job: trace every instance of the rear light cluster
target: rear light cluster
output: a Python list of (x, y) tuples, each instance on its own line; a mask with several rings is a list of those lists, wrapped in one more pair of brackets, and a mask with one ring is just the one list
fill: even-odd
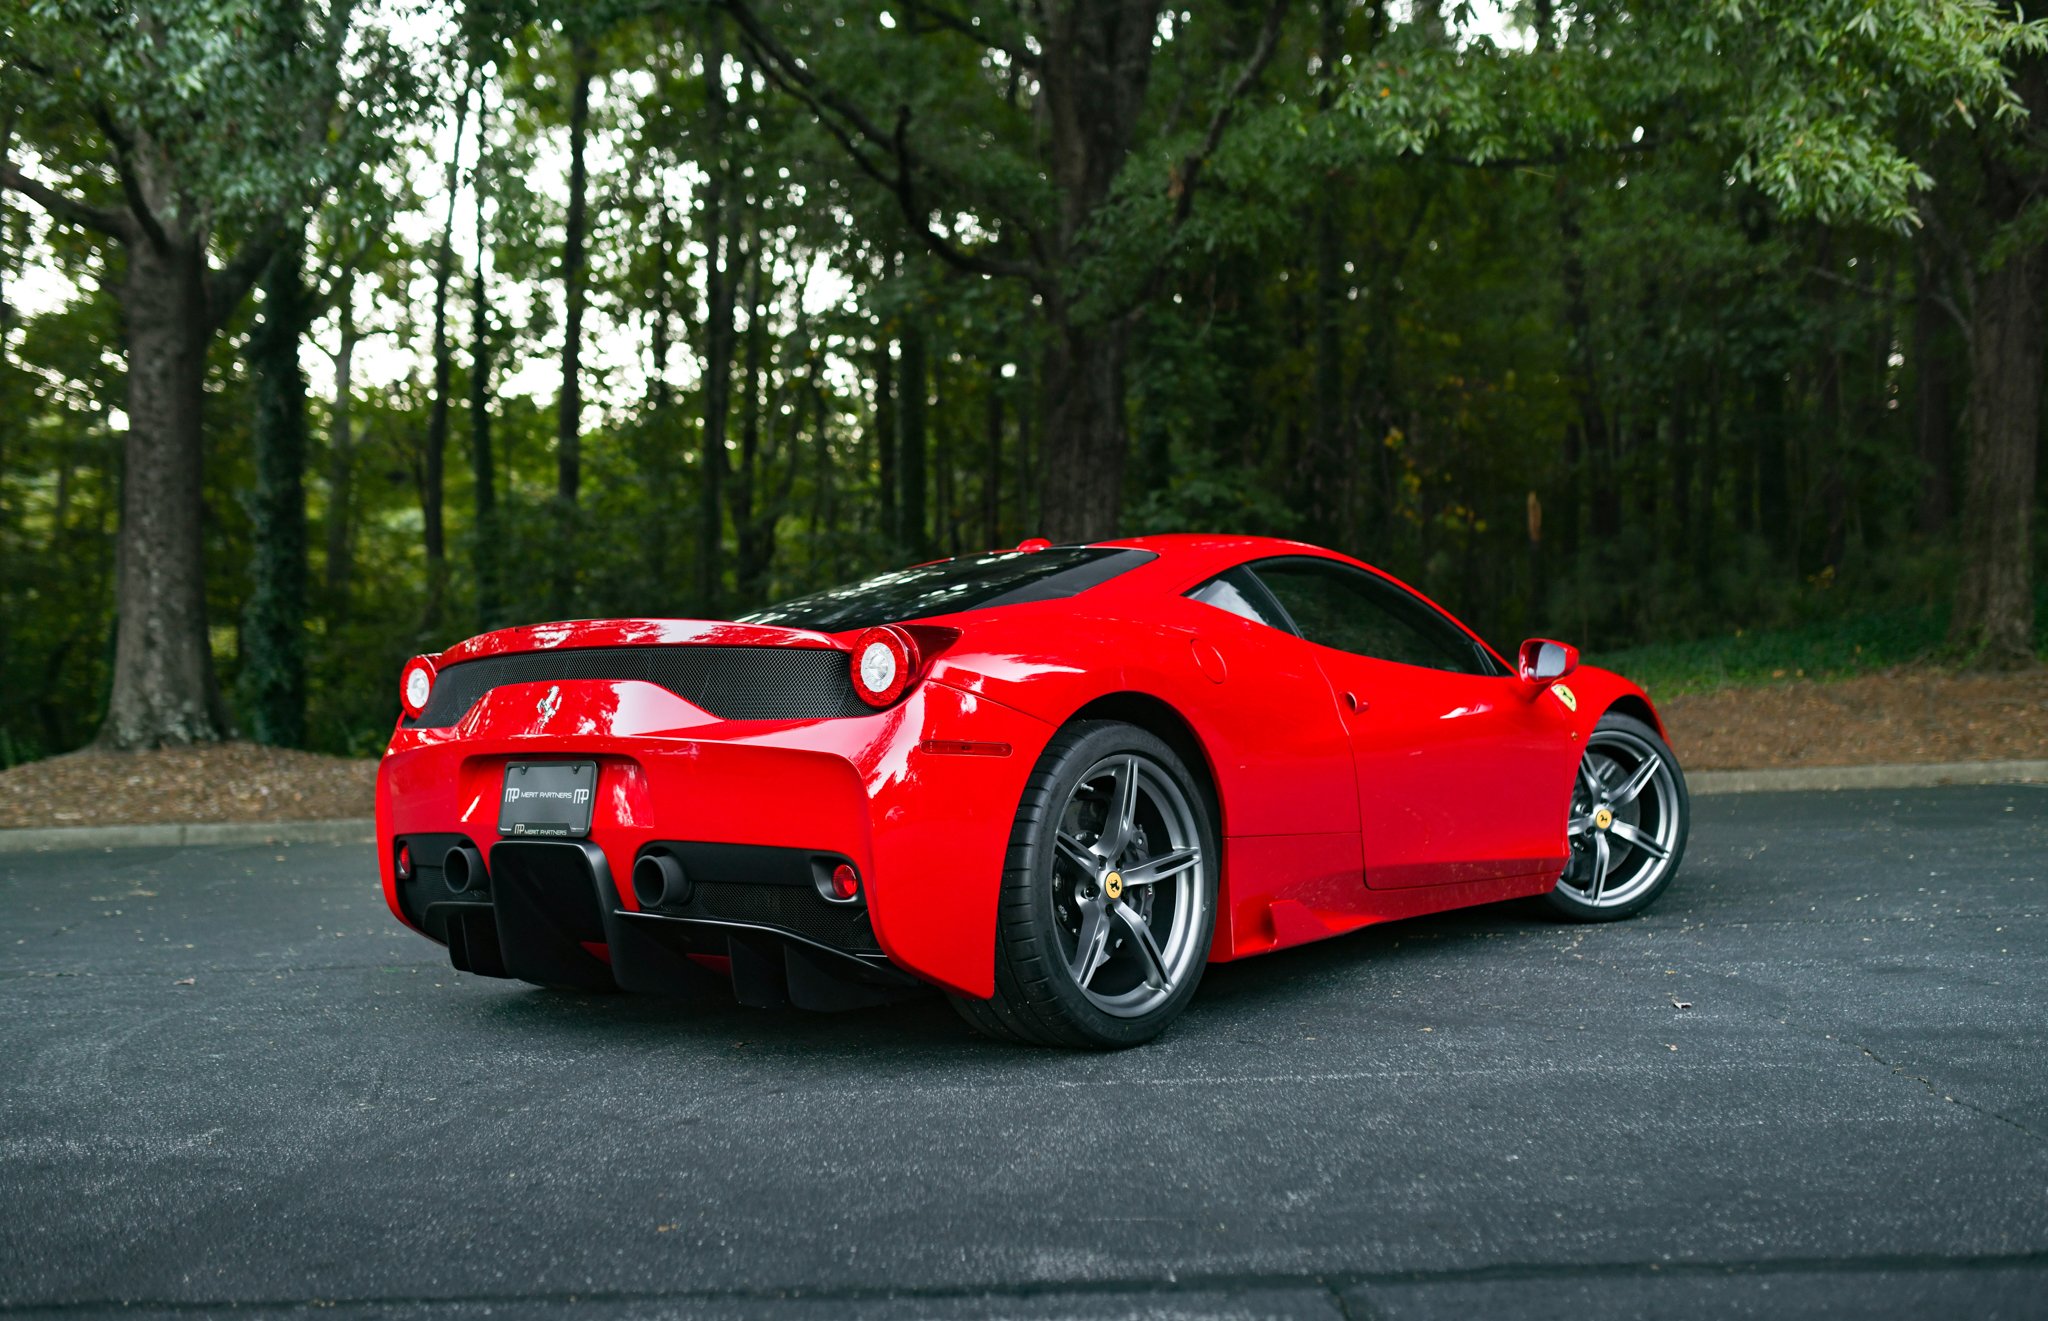
[(401, 702), (408, 716), (417, 719), (424, 711), (432, 695), (436, 672), (433, 662), (427, 656), (417, 656), (407, 663), (401, 674)]
[(854, 690), (865, 703), (876, 708), (884, 707), (896, 701), (915, 678), (920, 661), (917, 644), (907, 631), (891, 624), (867, 629), (858, 636), (851, 653), (850, 662)]

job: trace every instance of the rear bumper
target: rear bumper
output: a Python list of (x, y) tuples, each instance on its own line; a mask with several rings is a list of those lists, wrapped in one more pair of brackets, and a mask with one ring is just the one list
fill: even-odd
[(404, 915), (446, 946), (456, 969), (548, 985), (688, 996), (703, 992), (725, 976), (741, 1003), (832, 1010), (861, 1007), (900, 997), (921, 984), (857, 934), (835, 945), (820, 930), (801, 934), (802, 919), (782, 924), (638, 911), (626, 907), (604, 851), (588, 841), (510, 840), (491, 846), (487, 886), (460, 894), (433, 893), (437, 878), (416, 876), (398, 887)]
[[(825, 984), (891, 988), (913, 977), (973, 996), (992, 993), (994, 924), (1004, 850), (1023, 784), (1052, 730), (1036, 719), (960, 690), (927, 681), (902, 703), (874, 716), (803, 722), (715, 722), (667, 692), (629, 681), (563, 685), (560, 731), (535, 728), (533, 685), (501, 687), (450, 730), (398, 730), (378, 772), (377, 825), (386, 902), (402, 921), (447, 946), (458, 967), (546, 983), (686, 992), (712, 967), (728, 971), (742, 1000), (775, 1004), (774, 981), (791, 1003), (823, 1008)], [(580, 841), (500, 840), (496, 823), (505, 764), (511, 760), (594, 759), (600, 768), (591, 831)], [(678, 843), (714, 850), (704, 901), (671, 913), (642, 913), (629, 884), (633, 864), (650, 845)], [(861, 919), (775, 879), (782, 854), (844, 858), (863, 878)], [(458, 895), (448, 891), (437, 866), (449, 846), (466, 841), (488, 860), (488, 886)], [(960, 742), (1009, 745), (1008, 755), (959, 755)], [(401, 881), (394, 864), (401, 841), (410, 847), (414, 876)]]

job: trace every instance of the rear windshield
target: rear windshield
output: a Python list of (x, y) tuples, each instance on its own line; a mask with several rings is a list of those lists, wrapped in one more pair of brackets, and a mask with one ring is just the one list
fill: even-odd
[(838, 632), (934, 616), (1028, 602), (1069, 598), (1156, 557), (1151, 551), (1079, 546), (1051, 548), (1031, 553), (1007, 552), (962, 557), (902, 570), (776, 604), (741, 618), (739, 622)]

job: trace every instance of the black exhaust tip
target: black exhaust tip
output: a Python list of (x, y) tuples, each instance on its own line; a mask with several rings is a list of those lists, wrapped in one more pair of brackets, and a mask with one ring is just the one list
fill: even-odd
[(672, 856), (662, 853), (647, 853), (635, 863), (631, 878), (635, 899), (643, 910), (684, 903), (689, 899), (690, 884), (681, 864)]
[(478, 850), (467, 844), (452, 847), (444, 857), (443, 866), (444, 880), (450, 892), (457, 894), (484, 889), (487, 876), (484, 861)]

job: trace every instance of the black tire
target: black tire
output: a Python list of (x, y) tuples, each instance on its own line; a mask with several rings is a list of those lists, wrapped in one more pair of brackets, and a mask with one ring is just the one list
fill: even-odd
[[(1117, 721), (1077, 721), (1060, 730), (1040, 758), (1023, 793), (1006, 856), (995, 946), (995, 994), (988, 1000), (951, 996), (956, 1009), (974, 1028), (996, 1039), (1069, 1048), (1119, 1049), (1157, 1037), (1181, 1012), (1198, 987), (1214, 927), (1218, 864), (1221, 856), (1209, 797), (1174, 750), (1147, 731)], [(1105, 856), (1104, 880), (1084, 882), (1085, 870), (1055, 843), (1063, 818), (1070, 823), (1089, 810), (1094, 789), (1111, 763), (1131, 765), (1143, 792), (1158, 795), (1132, 815), (1146, 818), (1134, 837), (1119, 831), (1114, 853)], [(1107, 935), (1095, 941), (1096, 953), (1085, 960), (1078, 951), (1090, 918), (1081, 907), (1084, 894)], [(1122, 886), (1121, 871), (1139, 872), (1172, 864), (1171, 877)], [(1117, 976), (1138, 978), (1123, 994), (1133, 1002), (1108, 1008), (1113, 966)], [(1197, 841), (1178, 849), (1146, 837), (1153, 829)], [(1087, 962), (1099, 988), (1086, 990), (1073, 964)], [(1153, 932), (1148, 960), (1133, 918)], [(1163, 920), (1169, 928), (1167, 945), (1160, 946), (1153, 928)], [(1189, 847), (1199, 850), (1196, 860), (1169, 864)], [(1092, 845), (1111, 835), (1106, 823)]]
[[(1649, 907), (1668, 888), (1681, 863), (1689, 835), (1690, 801), (1684, 775), (1672, 749), (1651, 725), (1635, 717), (1614, 710), (1605, 714), (1588, 740), (1569, 813), (1568, 830), (1573, 842), (1573, 859), (1544, 900), (1556, 917), (1579, 922), (1615, 921), (1634, 916)], [(1657, 759), (1642, 786), (1624, 802), (1610, 801), (1614, 791), (1625, 791), (1646, 756)], [(1594, 882), (1595, 851), (1607, 848), (1611, 873)], [(1617, 883), (1625, 888), (1607, 888), (1611, 878), (1625, 868)], [(1592, 782), (1610, 791), (1595, 799)], [(1598, 823), (1598, 808), (1607, 808), (1608, 822)], [(1587, 780), (1587, 767), (1593, 767), (1595, 781)]]

